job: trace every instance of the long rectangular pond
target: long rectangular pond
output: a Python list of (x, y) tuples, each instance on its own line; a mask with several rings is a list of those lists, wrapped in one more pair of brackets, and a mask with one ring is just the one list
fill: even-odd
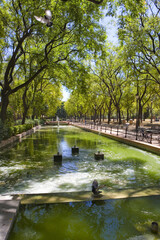
[[(160, 186), (160, 180), (159, 176), (160, 168), (160, 156), (138, 149), (107, 138), (103, 136), (89, 132), (84, 131), (78, 128), (70, 126), (61, 126), (59, 127), (46, 127), (42, 128), (32, 135), (24, 139), (19, 143), (9, 148), (0, 151), (0, 194), (21, 193), (45, 193), (75, 191), (90, 191), (93, 179), (97, 179), (100, 184), (106, 184), (106, 188), (130, 188)], [(58, 152), (62, 153), (63, 157), (62, 165), (54, 165), (53, 156)], [(98, 151), (104, 152), (104, 160), (100, 161), (96, 161), (94, 158), (94, 153)], [(73, 156), (70, 149), (75, 145), (79, 146), (80, 151), (78, 156)]]

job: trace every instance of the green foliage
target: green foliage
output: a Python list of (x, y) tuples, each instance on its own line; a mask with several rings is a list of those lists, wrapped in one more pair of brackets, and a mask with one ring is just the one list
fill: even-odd
[(38, 119), (33, 119), (35, 120), (30, 119), (26, 119), (26, 123), (22, 125), (21, 124), (22, 120), (20, 119), (16, 121), (16, 125), (17, 125), (21, 126), (19, 125), (23, 126), (30, 125), (34, 126), (38, 126), (40, 124), (40, 120)]
[(14, 122), (14, 116), (13, 111), (9, 108), (7, 111), (7, 120), (5, 124), (9, 126), (13, 126)]
[(143, 13), (139, 12), (136, 18), (131, 17), (129, 13), (126, 13), (125, 16), (121, 17), (121, 22), (123, 22), (119, 28), (119, 38), (123, 47), (123, 58), (126, 59), (126, 63), (127, 67), (131, 66), (138, 75), (140, 74), (144, 76), (145, 79), (147, 74), (149, 77), (148, 79), (157, 83), (160, 84), (159, 73), (160, 75), (160, 64), (159, 66), (160, 58), (160, 40), (159, 36), (160, 30), (160, 22), (159, 9), (153, 0), (148, 0), (145, 4), (143, 11)]
[(13, 135), (13, 131), (14, 131), (12, 127), (8, 127), (5, 123), (4, 125), (0, 120), (0, 142), (5, 139), (7, 139), (7, 138), (12, 136)]
[(62, 101), (61, 106), (59, 106), (55, 115), (59, 117), (60, 119), (65, 120), (67, 116), (67, 114), (64, 107), (64, 101), (63, 103)]
[[(7, 125), (12, 127), (14, 120), (22, 117), (27, 118), (54, 117), (57, 111), (57, 108), (61, 109), (62, 92), (61, 83), (72, 90), (71, 98), (65, 104), (65, 108), (68, 114), (80, 116), (87, 113), (90, 115), (95, 112), (108, 111), (111, 102), (113, 112), (117, 108), (125, 112), (125, 109), (134, 111), (135, 107), (135, 101), (134, 97), (137, 90), (137, 85), (139, 85), (139, 94), (142, 95), (143, 89), (143, 80), (154, 81), (153, 85), (148, 84), (144, 99), (144, 107), (148, 99), (159, 95), (156, 84), (160, 84), (159, 72), (160, 52), (159, 48), (160, 44), (159, 34), (160, 30), (159, 11), (154, 0), (116, 0), (102, 1), (102, 4), (95, 4), (87, 0), (49, 1), (40, 0), (39, 2), (20, 0), (2, 0), (0, 7), (0, 28), (2, 36), (0, 40), (0, 67), (1, 79), (0, 84), (1, 90), (2, 106), (6, 103), (4, 99), (5, 95), (9, 97), (9, 104), (7, 114)], [(105, 49), (106, 41), (106, 33), (104, 27), (100, 25), (99, 21), (104, 14), (103, 9), (108, 10), (107, 15), (118, 15), (118, 34), (121, 45), (121, 48), (112, 48)], [(53, 26), (48, 28), (43, 24), (37, 21), (34, 16), (43, 16), (48, 5), (53, 14)], [(24, 125), (14, 128), (15, 133), (23, 131)], [(91, 60), (91, 67), (94, 68), (94, 72), (88, 67)], [(11, 135), (13, 130), (10, 128), (8, 135)], [(28, 122), (34, 126), (37, 122)], [(140, 85), (135, 81), (141, 81)], [(20, 120), (18, 125), (22, 125)]]
[(3, 139), (4, 135), (4, 125), (1, 120), (0, 118), (0, 143)]
[(9, 138), (13, 136), (14, 134), (14, 127), (9, 127), (8, 130), (7, 137)]
[(22, 125), (16, 125), (10, 129), (12, 130), (13, 128), (13, 132), (12, 135), (16, 135), (31, 129), (33, 128), (33, 124), (29, 123)]
[(25, 130), (29, 130), (34, 126), (32, 124), (25, 124)]
[[(93, 54), (93, 57), (102, 55), (104, 43), (106, 38), (105, 29), (98, 23), (103, 14), (102, 9), (106, 3), (102, 3), (101, 7), (88, 1), (77, 0), (76, 2), (72, 0), (66, 2), (54, 0), (49, 3), (49, 7), (53, 14), (53, 26), (48, 28), (43, 24), (37, 21), (33, 16), (43, 16), (45, 11), (48, 7), (48, 3), (45, 1), (36, 2), (36, 8), (34, 1), (14, 0), (5, 1), (3, 0), (1, 4), (4, 11), (10, 16), (9, 19), (5, 18), (6, 24), (4, 31), (5, 40), (3, 49), (2, 50), (2, 64), (4, 64), (3, 71), (2, 86), (3, 90), (2, 99), (2, 105), (5, 106), (3, 99), (6, 95), (9, 96), (19, 91), (24, 87), (27, 87), (35, 80), (39, 82), (43, 74), (47, 74), (47, 78), (51, 81), (60, 81), (68, 85), (80, 86), (78, 82), (80, 78), (72, 79), (70, 85), (70, 77), (61, 78), (65, 74), (61, 72), (65, 69), (69, 69), (70, 74), (77, 72), (79, 67), (79, 73), (83, 67), (83, 61)], [(46, 114), (48, 113), (48, 107), (54, 99), (50, 99), (49, 103), (42, 102), (43, 105), (41, 110)], [(32, 88), (27, 94), (31, 104), (35, 92), (35, 88)], [(5, 113), (6, 109), (2, 108), (3, 121), (5, 121), (6, 115)], [(56, 112), (56, 106), (53, 113), (53, 111), (48, 114), (52, 115)], [(20, 107), (19, 103), (17, 100), (14, 105)], [(82, 78), (81, 88), (83, 88), (84, 82)], [(45, 75), (43, 79), (47, 79)], [(40, 98), (44, 99), (44, 95)], [(11, 89), (9, 92), (7, 88)], [(6, 58), (6, 52), (8, 53)]]
[(13, 127), (14, 135), (17, 135), (19, 132), (19, 125)]
[(39, 124), (42, 125), (44, 125), (46, 121), (45, 119), (40, 119), (40, 120)]
[(38, 119), (34, 119), (34, 126), (36, 126), (40, 125), (40, 120)]
[[(0, 143), (3, 140), (7, 139), (11, 137), (31, 129), (32, 129), (34, 125), (35, 126), (39, 125), (40, 121), (38, 119), (32, 120), (30, 120), (28, 119), (26, 124), (20, 125), (16, 125), (12, 127), (2, 123), (1, 119), (0, 122)], [(18, 121), (17, 122), (18, 124)]]

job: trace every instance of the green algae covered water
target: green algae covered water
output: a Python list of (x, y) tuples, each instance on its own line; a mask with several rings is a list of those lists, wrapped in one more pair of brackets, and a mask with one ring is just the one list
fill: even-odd
[[(100, 184), (105, 184), (109, 187), (114, 188), (128, 188), (145, 187), (160, 186), (160, 180), (159, 176), (160, 168), (160, 156), (117, 142), (100, 135), (89, 132), (70, 126), (61, 126), (59, 127), (45, 127), (11, 147), (0, 151), (0, 194), (17, 193), (45, 193), (54, 192), (81, 191), (90, 190), (93, 179), (97, 179)], [(55, 165), (53, 161), (53, 155), (59, 151), (63, 156), (62, 165)], [(94, 158), (94, 153), (98, 151), (104, 152), (104, 160), (100, 161), (96, 161)], [(72, 156), (71, 149), (74, 145), (78, 146), (80, 150), (79, 155), (76, 156)]]
[(160, 235), (151, 234), (150, 228), (152, 221), (156, 221), (160, 224), (160, 196), (155, 196), (153, 197), (135, 198), (100, 201), (93, 201), (77, 203), (68, 203), (33, 205), (22, 205), (16, 223), (10, 236), (9, 240), (80, 240), (84, 239), (85, 240), (155, 240), (160, 239)]

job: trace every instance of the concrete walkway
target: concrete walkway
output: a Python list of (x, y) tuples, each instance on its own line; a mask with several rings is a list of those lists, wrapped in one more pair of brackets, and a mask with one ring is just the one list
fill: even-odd
[(126, 137), (125, 139), (124, 131), (119, 131), (117, 137), (116, 132), (112, 133), (114, 132), (111, 133), (109, 129), (105, 130), (106, 129), (101, 129), (100, 126), (99, 126), (98, 130), (97, 127), (95, 129), (91, 129), (89, 124), (85, 125), (86, 124), (77, 123), (73, 122), (75, 123), (70, 122), (70, 125), (81, 128), (85, 130), (100, 134), (107, 137), (124, 143), (141, 149), (152, 152), (153, 153), (160, 155), (160, 145), (157, 145), (159, 144), (153, 142), (152, 144), (148, 143), (143, 141), (135, 140), (135, 136), (128, 138)]
[(20, 203), (20, 200), (17, 199), (17, 200), (10, 196), (5, 196), (7, 197), (0, 196), (0, 240), (7, 240), (9, 236), (10, 230), (11, 232), (12, 227), (17, 215)]

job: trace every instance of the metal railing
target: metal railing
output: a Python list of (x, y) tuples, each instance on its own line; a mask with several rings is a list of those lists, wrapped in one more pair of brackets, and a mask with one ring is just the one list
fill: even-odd
[(115, 135), (120, 137), (138, 141), (145, 142), (152, 144), (160, 145), (160, 130), (155, 130), (157, 131), (147, 128), (138, 128), (137, 132), (133, 127), (131, 128), (129, 124), (122, 125), (104, 124), (97, 123), (91, 122), (74, 122), (72, 122), (77, 124), (75, 125), (81, 125), (85, 127), (86, 128), (92, 129), (103, 133), (103, 132), (108, 134)]

